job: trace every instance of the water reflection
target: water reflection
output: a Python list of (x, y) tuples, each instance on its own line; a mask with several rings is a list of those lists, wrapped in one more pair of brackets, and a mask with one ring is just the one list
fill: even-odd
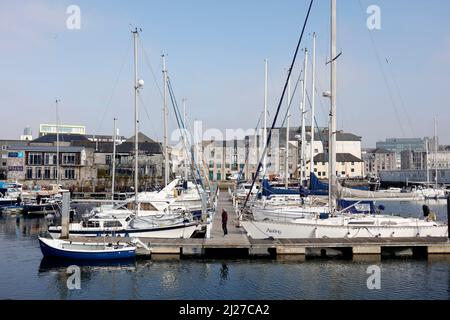
[(226, 263), (222, 263), (220, 271), (220, 284), (223, 285), (226, 281), (228, 278), (228, 271), (229, 273), (228, 267)]

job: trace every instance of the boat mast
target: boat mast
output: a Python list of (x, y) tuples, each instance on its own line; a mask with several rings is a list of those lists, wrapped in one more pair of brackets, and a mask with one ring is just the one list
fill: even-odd
[(137, 28), (133, 32), (134, 46), (134, 120), (135, 124), (134, 128), (135, 134), (135, 157), (134, 180), (134, 186), (135, 192), (134, 207), (135, 215), (138, 216), (138, 151), (139, 153), (138, 144), (139, 121), (138, 118), (138, 93), (140, 86), (138, 79), (138, 69), (137, 62), (138, 64), (137, 51), (137, 43), (139, 32)]
[[(268, 147), (266, 146), (267, 140), (267, 106), (268, 86), (268, 61), (266, 58), (264, 61), (265, 66), (265, 70), (264, 91), (264, 119), (263, 140), (263, 150)], [(266, 174), (267, 164), (266, 160), (267, 150), (264, 155), (263, 162), (263, 176), (264, 178)]]
[(164, 185), (167, 186), (169, 182), (169, 165), (168, 142), (168, 120), (167, 97), (167, 78), (166, 59), (166, 55), (164, 54), (162, 55), (163, 73), (164, 88), (163, 97), (164, 101), (163, 106), (163, 111), (164, 133), (163, 146), (164, 154)]
[(60, 163), (59, 156), (60, 152), (59, 147), (59, 121), (58, 106), (59, 100), (57, 99), (55, 100), (56, 110), (56, 149), (57, 153), (56, 166), (56, 172), (57, 188), (59, 192), (60, 184)]
[(311, 130), (310, 153), (310, 182), (314, 172), (314, 138), (315, 131), (314, 133), (315, 127), (315, 82), (316, 64), (315, 66), (316, 60), (316, 35), (317, 34), (313, 33), (313, 37), (312, 68), (312, 95), (311, 100), (312, 98), (311, 111)]
[(304, 71), (302, 85), (302, 93), (301, 116), (301, 165), (300, 182), (302, 186), (305, 179), (306, 172), (305, 167), (306, 162), (305, 159), (305, 146), (306, 142), (305, 125), (306, 103), (306, 81), (307, 77), (308, 55), (308, 51), (305, 47), (304, 56), (304, 65), (303, 69)]
[(331, 0), (331, 55), (330, 53), (331, 76), (330, 109), (329, 132), (329, 157), (328, 161), (329, 167), (329, 205), (330, 211), (333, 215), (335, 208), (335, 194), (337, 185), (336, 168), (336, 97), (336, 48), (336, 0)]
[[(426, 188), (429, 188), (429, 163), (428, 165), (429, 159), (429, 140), (430, 139), (426, 138), (425, 149), (426, 147), (426, 179), (427, 185), (426, 183)], [(410, 149), (410, 153), (411, 155), (411, 151)]]
[(438, 148), (437, 135), (437, 118), (435, 115), (434, 120), (434, 145), (435, 149), (434, 158), (435, 176), (435, 188), (437, 191), (438, 185), (438, 176), (437, 157)]
[(189, 158), (189, 154), (187, 148), (186, 134), (187, 134), (186, 115), (186, 98), (184, 98), (182, 99), (183, 111), (183, 121), (184, 131), (185, 131), (182, 136), (184, 141), (184, 147), (186, 154), (186, 160), (184, 168), (185, 174), (185, 180), (188, 181), (188, 166), (187, 166)]
[(287, 119), (286, 138), (285, 161), (285, 175), (286, 173), (285, 180), (285, 187), (288, 188), (289, 186), (289, 141), (290, 121), (290, 114), (291, 94), (291, 79), (290, 76), (288, 80), (287, 95), (287, 106), (288, 110)]
[(114, 200), (115, 182), (115, 172), (116, 152), (116, 137), (117, 133), (116, 128), (116, 118), (114, 118), (113, 121), (113, 146), (112, 165), (112, 187), (111, 196), (112, 204), (114, 204)]

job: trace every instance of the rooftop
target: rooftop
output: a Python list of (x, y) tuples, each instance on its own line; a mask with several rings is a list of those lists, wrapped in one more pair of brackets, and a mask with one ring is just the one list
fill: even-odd
[[(363, 162), (363, 160), (349, 153), (337, 153), (336, 156), (336, 161), (339, 162)], [(323, 153), (318, 153), (314, 158), (314, 162), (328, 162), (328, 155)]]

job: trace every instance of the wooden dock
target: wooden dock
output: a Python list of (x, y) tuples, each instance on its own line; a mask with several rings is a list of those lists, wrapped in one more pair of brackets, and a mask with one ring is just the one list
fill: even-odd
[[(309, 256), (318, 256), (322, 257), (335, 256), (340, 256), (358, 259), (370, 256), (377, 258), (384, 256), (422, 256), (444, 254), (450, 254), (450, 243), (448, 238), (358, 238), (350, 239), (346, 238), (340, 239), (285, 239), (263, 240), (249, 238), (243, 228), (238, 226), (238, 218), (229, 193), (221, 192), (219, 196), (216, 214), (213, 216), (210, 234), (210, 238), (172, 239), (142, 238), (139, 239), (149, 247), (150, 251), (143, 248), (138, 248), (138, 255), (143, 257), (154, 258), (158, 256), (196, 257), (201, 258), (208, 257), (247, 258), (266, 257), (271, 258), (288, 257), (303, 258)], [(221, 213), (223, 208), (228, 212), (228, 234), (224, 236), (222, 229)], [(79, 241), (98, 241), (98, 238), (77, 237), (71, 239)], [(123, 241), (127, 242), (131, 240), (126, 238), (108, 238), (104, 241), (112, 242)]]

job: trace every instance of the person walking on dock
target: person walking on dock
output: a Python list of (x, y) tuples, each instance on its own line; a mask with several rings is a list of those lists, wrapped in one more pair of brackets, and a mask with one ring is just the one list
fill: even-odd
[(222, 213), (222, 227), (224, 234), (224, 236), (227, 235), (228, 231), (227, 233), (227, 227), (228, 215), (227, 213), (223, 208)]

